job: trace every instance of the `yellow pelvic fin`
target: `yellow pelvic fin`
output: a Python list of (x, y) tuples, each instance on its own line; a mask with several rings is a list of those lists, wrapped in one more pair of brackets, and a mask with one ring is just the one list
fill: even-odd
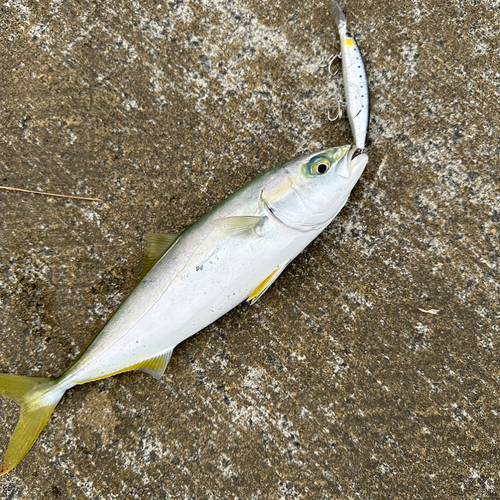
[(145, 257), (145, 263), (140, 279), (141, 281), (145, 276), (160, 259), (171, 247), (177, 239), (179, 235), (173, 234), (151, 233), (147, 233), (145, 237), (145, 244), (146, 248)]
[(21, 461), (31, 448), (48, 421), (58, 402), (43, 406), (42, 396), (46, 395), (57, 383), (56, 379), (26, 377), (14, 375), (0, 374), (0, 395), (8, 397), (17, 402), (21, 408), (21, 414), (20, 419), (12, 436), (2, 464), (0, 466), (0, 476), (9, 472)]
[(259, 299), (272, 284), (278, 277), (286, 266), (287, 265), (282, 265), (284, 266), (280, 266), (272, 273), (254, 290), (247, 300), (252, 305)]

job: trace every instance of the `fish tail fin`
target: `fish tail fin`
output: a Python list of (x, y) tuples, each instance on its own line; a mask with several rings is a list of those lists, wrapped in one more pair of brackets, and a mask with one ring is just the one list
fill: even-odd
[(0, 374), (0, 395), (13, 399), (21, 408), (21, 413), (19, 421), (12, 436), (3, 461), (0, 466), (0, 476), (9, 472), (21, 461), (31, 448), (48, 421), (64, 392), (55, 389), (57, 385), (57, 379), (28, 377), (6, 374)]

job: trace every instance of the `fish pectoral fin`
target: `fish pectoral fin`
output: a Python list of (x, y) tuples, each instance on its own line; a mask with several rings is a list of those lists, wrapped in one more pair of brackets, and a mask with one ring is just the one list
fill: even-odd
[(232, 216), (215, 220), (215, 223), (225, 231), (232, 233), (234, 232), (255, 231), (264, 223), (267, 217), (255, 216)]
[(252, 305), (261, 297), (274, 282), (279, 276), (285, 268), (288, 263), (287, 261), (285, 264), (278, 266), (276, 270), (267, 277), (252, 293), (246, 300)]
[(167, 351), (136, 366), (135, 369), (142, 371), (150, 375), (158, 381), (163, 375), (173, 352), (173, 348)]
[(145, 262), (140, 279), (141, 281), (144, 277), (160, 259), (172, 246), (179, 236), (175, 234), (171, 234), (153, 233), (151, 232), (146, 234), (145, 239), (145, 245), (146, 249), (145, 256)]

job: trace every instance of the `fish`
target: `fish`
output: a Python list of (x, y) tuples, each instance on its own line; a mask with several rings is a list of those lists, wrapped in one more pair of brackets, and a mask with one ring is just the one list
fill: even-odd
[(359, 47), (351, 33), (348, 29), (345, 15), (337, 2), (333, 0), (332, 6), (333, 14), (337, 24), (340, 36), (342, 69), (347, 112), (356, 147), (361, 150), (365, 150), (366, 138), (368, 130), (370, 113), (369, 88), (367, 75)]
[(290, 262), (329, 225), (343, 207), (368, 162), (367, 154), (354, 155), (356, 146), (345, 145), (298, 157), (261, 175), (227, 198), (179, 235), (173, 234), (148, 233), (145, 238), (146, 250), (144, 269), (135, 288), (64, 374), (56, 378), (36, 378), (0, 373), (0, 395), (13, 399), (21, 408), (21, 414), (0, 467), (0, 476), (11, 471), (30, 450), (66, 391), (70, 388), (132, 370), (141, 370), (158, 379), (163, 375), (175, 346), (204, 328), (245, 300), (253, 304), (269, 289)]

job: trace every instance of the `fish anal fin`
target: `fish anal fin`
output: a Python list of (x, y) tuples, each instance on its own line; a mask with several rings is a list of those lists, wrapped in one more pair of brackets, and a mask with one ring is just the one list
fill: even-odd
[(160, 355), (150, 359), (138, 365), (136, 368), (137, 369), (146, 373), (150, 375), (158, 381), (163, 375), (170, 359), (172, 354), (173, 348)]
[(95, 377), (88, 379), (79, 381), (78, 384), (83, 384), (96, 381), (133, 370), (139, 370), (151, 375), (157, 380), (161, 378), (169, 362), (173, 349), (171, 349), (154, 357), (138, 363), (116, 371)]
[(166, 233), (153, 233), (151, 232), (146, 234), (145, 239), (145, 245), (146, 249), (145, 254), (145, 262), (140, 279), (142, 279), (154, 266), (160, 259), (165, 254), (178, 238), (178, 235)]
[(279, 266), (259, 285), (246, 300), (252, 305), (261, 297), (274, 282), (279, 276), (285, 268), (288, 262)]

